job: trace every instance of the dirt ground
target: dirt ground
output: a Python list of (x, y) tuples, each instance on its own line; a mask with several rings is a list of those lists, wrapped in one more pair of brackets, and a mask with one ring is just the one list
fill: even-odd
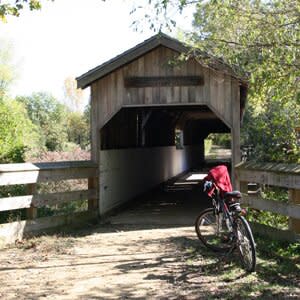
[[(119, 214), (120, 218), (114, 217), (107, 223), (90, 226), (82, 231), (73, 232), (63, 236), (50, 235), (19, 242), (13, 247), (0, 250), (0, 299), (159, 299), (300, 299), (299, 266), (293, 272), (284, 270), (278, 271), (280, 266), (277, 261), (259, 258), (257, 272), (252, 274), (245, 273), (234, 258), (213, 253), (203, 247), (197, 238), (192, 223), (188, 226), (182, 224), (145, 224), (146, 217), (142, 217), (136, 224), (126, 224), (124, 213)], [(162, 209), (151, 207), (151, 214), (164, 211), (166, 206), (175, 206), (174, 202), (170, 201), (160, 202)], [(128, 209), (127, 220), (132, 219), (132, 210)], [(189, 223), (194, 216), (185, 220)]]
[[(187, 294), (175, 282), (186, 276), (182, 271), (186, 262), (178, 245), (190, 236), (194, 238), (194, 234), (191, 228), (141, 229), (130, 227), (122, 228), (105, 228), (97, 229), (85, 236), (73, 237), (46, 237), (29, 241), (23, 244), (19, 244), (17, 249), (9, 249), (0, 252), (1, 268), (0, 278), (1, 282), (0, 294), (2, 299), (113, 299), (176, 298), (180, 295)], [(197, 276), (193, 279), (197, 281)]]

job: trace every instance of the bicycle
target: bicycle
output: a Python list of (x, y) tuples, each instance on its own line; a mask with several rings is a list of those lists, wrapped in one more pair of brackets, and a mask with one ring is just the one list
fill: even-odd
[(204, 184), (204, 192), (214, 189), (212, 196), (211, 194), (212, 203), (212, 207), (204, 210), (200, 214), (196, 219), (195, 224), (195, 229), (198, 237), (205, 246), (214, 251), (222, 251), (231, 255), (236, 248), (241, 259), (242, 265), (247, 272), (254, 272), (256, 264), (256, 252), (254, 238), (250, 227), (244, 216), (245, 214), (245, 210), (241, 209), (240, 205), (236, 200), (241, 198), (241, 193), (238, 191), (226, 192), (221, 195), (220, 189), (218, 187), (213, 181), (206, 181)]

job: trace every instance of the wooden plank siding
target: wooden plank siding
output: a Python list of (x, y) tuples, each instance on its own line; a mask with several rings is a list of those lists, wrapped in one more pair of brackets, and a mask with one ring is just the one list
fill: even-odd
[[(92, 110), (99, 110), (99, 116), (94, 116), (98, 121), (98, 129), (102, 128), (123, 106), (133, 106), (152, 105), (156, 106), (163, 105), (182, 105), (189, 104), (208, 105), (227, 126), (232, 127), (233, 123), (232, 101), (237, 101), (237, 90), (232, 88), (232, 85), (238, 86), (238, 81), (230, 76), (204, 67), (202, 66), (193, 58), (183, 62), (171, 63), (180, 53), (165, 47), (160, 46), (141, 57), (105, 76), (92, 84), (92, 92), (94, 99), (92, 102)], [(125, 87), (126, 78), (131, 77), (142, 77), (144, 76), (148, 77), (155, 76), (201, 76), (205, 84), (181, 86), (159, 86)], [(240, 109), (239, 102), (236, 110)], [(234, 121), (239, 123), (239, 119)], [(238, 112), (238, 119), (240, 115)]]

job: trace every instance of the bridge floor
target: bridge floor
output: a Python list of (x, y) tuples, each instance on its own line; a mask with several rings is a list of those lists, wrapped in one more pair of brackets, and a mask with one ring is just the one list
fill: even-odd
[(187, 190), (171, 191), (167, 192), (161, 189), (156, 189), (135, 199), (130, 205), (120, 212), (110, 217), (108, 220), (111, 224), (126, 224), (162, 225), (174, 225), (193, 226), (196, 218), (199, 213), (211, 203), (200, 189), (202, 188), (198, 187), (191, 190)]

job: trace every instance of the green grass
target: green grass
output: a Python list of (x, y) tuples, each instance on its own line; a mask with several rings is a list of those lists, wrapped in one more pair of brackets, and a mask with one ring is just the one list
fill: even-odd
[(241, 267), (237, 253), (230, 255), (220, 254), (213, 252), (206, 248), (198, 240), (190, 240), (190, 244), (184, 249), (187, 265), (191, 272), (195, 271), (196, 276), (200, 276), (203, 282), (208, 282), (207, 292), (204, 287), (202, 298), (204, 299), (300, 299), (300, 243), (285, 243), (272, 240), (256, 235), (255, 238), (257, 246), (257, 263), (256, 272), (250, 274), (244, 271)]
[[(248, 208), (248, 213), (247, 217), (250, 222), (254, 222), (265, 225), (273, 227), (278, 229), (287, 230), (288, 228), (288, 223), (289, 217), (267, 211), (262, 211), (250, 208)], [(263, 199), (268, 199), (284, 203), (288, 203), (288, 189), (277, 187), (273, 187), (265, 186), (262, 190), (261, 195)]]

